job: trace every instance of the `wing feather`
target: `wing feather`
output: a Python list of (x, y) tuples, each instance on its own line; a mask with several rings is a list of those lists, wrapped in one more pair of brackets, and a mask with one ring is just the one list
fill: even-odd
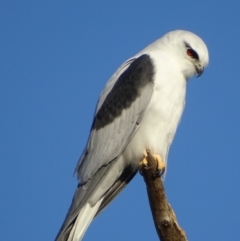
[(90, 135), (85, 149), (78, 163), (75, 171), (78, 177), (79, 183), (74, 195), (72, 202), (67, 215), (56, 239), (56, 241), (68, 236), (82, 207), (88, 202), (92, 207), (103, 197), (102, 203), (97, 212), (96, 215), (113, 199), (132, 178), (136, 174), (137, 170), (133, 170), (131, 166), (124, 166), (118, 161), (125, 148), (139, 127), (150, 102), (153, 90), (153, 81), (154, 69), (152, 61), (148, 55), (141, 55), (140, 57), (128, 60), (122, 66), (113, 76), (107, 84), (105, 89), (100, 97), (96, 110)]
[(84, 183), (88, 180), (103, 166), (116, 159), (122, 152), (131, 139), (140, 124), (151, 98), (153, 90), (153, 81), (154, 69), (152, 61), (148, 55), (141, 55), (141, 56), (124, 64), (124, 71), (119, 71), (117, 76), (114, 77), (118, 79), (114, 82), (111, 78), (110, 81), (112, 84), (110, 91), (105, 91), (104, 96), (100, 98), (101, 106), (98, 104), (95, 115), (89, 139), (87, 145), (79, 162), (76, 168), (76, 171), (79, 181)]

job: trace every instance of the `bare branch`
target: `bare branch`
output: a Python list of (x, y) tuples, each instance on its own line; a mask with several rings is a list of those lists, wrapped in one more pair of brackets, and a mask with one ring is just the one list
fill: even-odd
[(156, 230), (161, 241), (187, 241), (185, 233), (178, 224), (177, 221), (176, 216), (173, 210), (167, 200), (163, 183), (162, 178), (156, 175), (157, 167), (157, 162), (151, 154), (148, 149), (147, 154), (148, 167), (142, 166), (141, 170), (141, 174), (142, 174), (147, 187), (147, 191), (152, 214)]

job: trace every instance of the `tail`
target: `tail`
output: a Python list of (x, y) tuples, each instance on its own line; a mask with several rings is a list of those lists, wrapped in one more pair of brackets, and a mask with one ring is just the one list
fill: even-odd
[[(81, 209), (79, 213), (75, 219), (69, 224), (68, 220), (65, 220), (65, 221), (58, 234), (55, 240), (56, 241), (81, 241), (90, 224), (95, 216), (98, 210), (100, 205), (101, 205), (102, 199), (101, 199), (93, 206), (92, 206), (88, 203), (85, 204)], [(68, 219), (68, 216), (65, 218)]]
[(81, 241), (88, 227), (95, 216), (99, 214), (126, 185), (134, 176), (138, 170), (138, 165), (136, 168), (129, 165), (125, 166), (120, 175), (115, 175), (115, 173), (119, 173), (123, 165), (123, 159), (118, 159), (118, 163), (113, 161), (107, 165), (100, 168), (86, 183), (78, 184), (77, 188), (74, 195), (71, 205), (68, 211), (67, 215), (61, 228), (55, 240), (56, 241)]

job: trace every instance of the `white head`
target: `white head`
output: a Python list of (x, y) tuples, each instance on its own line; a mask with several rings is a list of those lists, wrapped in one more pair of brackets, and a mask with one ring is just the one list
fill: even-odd
[(168, 49), (168, 53), (173, 53), (174, 56), (177, 56), (178, 64), (180, 64), (181, 71), (186, 78), (187, 79), (191, 77), (195, 74), (199, 76), (202, 74), (209, 61), (209, 57), (208, 50), (206, 45), (200, 37), (191, 32), (182, 30), (177, 30), (168, 33), (159, 40), (164, 47), (164, 49)]

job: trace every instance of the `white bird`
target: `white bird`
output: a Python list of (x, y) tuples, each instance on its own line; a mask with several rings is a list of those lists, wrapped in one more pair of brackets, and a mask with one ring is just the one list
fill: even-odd
[(122, 64), (109, 80), (100, 96), (95, 112), (94, 118), (88, 141), (75, 170), (79, 182), (70, 207), (64, 222), (55, 240), (60, 241), (78, 241), (82, 239), (93, 218), (109, 204), (112, 200), (138, 172), (140, 162), (144, 160), (147, 148), (154, 154), (159, 163), (163, 162), (166, 166), (169, 148), (173, 139), (184, 108), (187, 80), (196, 74), (201, 75), (209, 61), (208, 50), (201, 38), (191, 32), (180, 30), (168, 33), (145, 48)]

